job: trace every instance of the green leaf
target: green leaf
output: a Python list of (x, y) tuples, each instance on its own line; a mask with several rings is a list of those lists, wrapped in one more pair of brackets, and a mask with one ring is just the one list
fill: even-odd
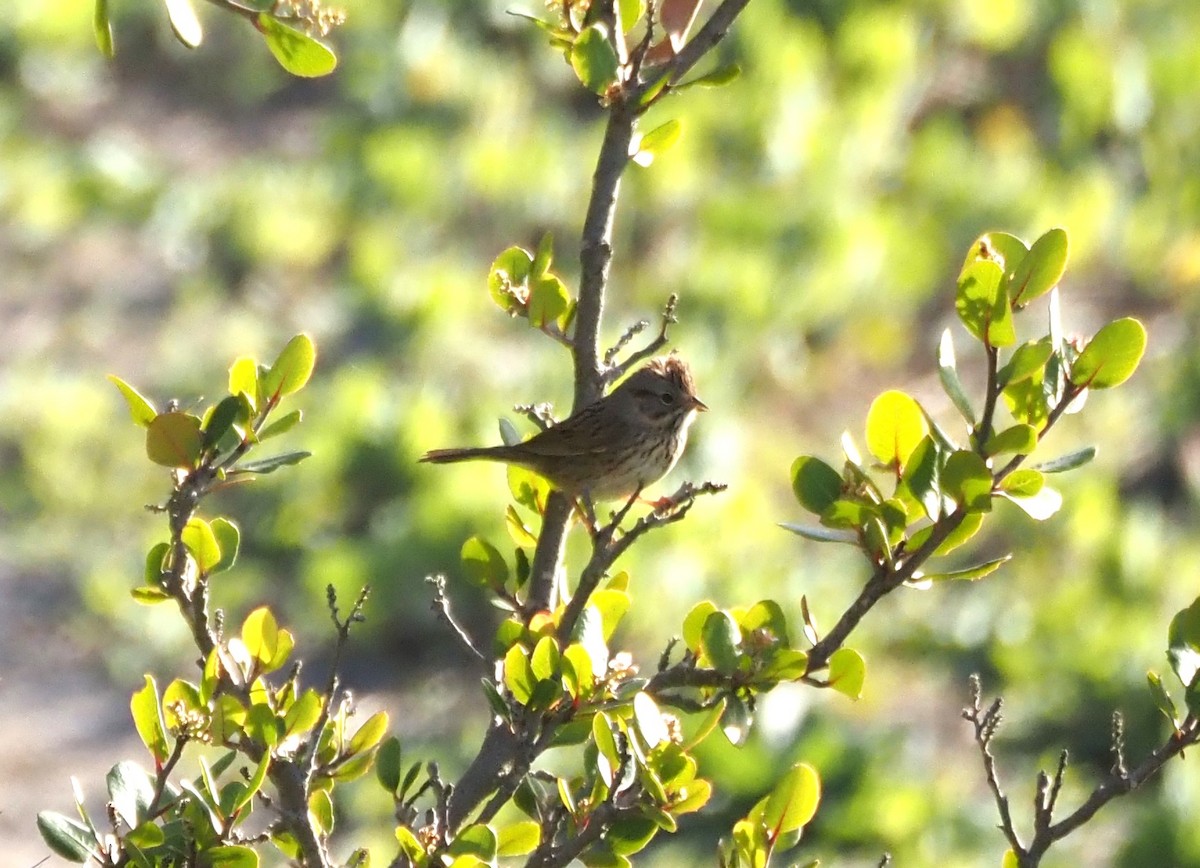
[(115, 50), (109, 12), (109, 5), (108, 0), (95, 0), (93, 15), (93, 28), (98, 49), (105, 58), (112, 59), (115, 55)]
[(154, 545), (147, 554), (145, 563), (144, 578), (147, 586), (162, 586), (162, 575), (167, 557), (171, 548), (170, 543), (161, 542)]
[(557, 276), (549, 275), (532, 280), (529, 294), (528, 317), (531, 326), (541, 329), (557, 321), (567, 310), (570, 304), (570, 297), (564, 284)]
[(221, 845), (204, 849), (204, 858), (202, 863), (209, 868), (258, 868), (259, 862), (257, 853), (249, 847), (238, 845)]
[(323, 706), (323, 697), (314, 689), (308, 687), (287, 710), (284, 716), (284, 736), (300, 735), (309, 731), (319, 722)]
[(618, 69), (618, 58), (608, 38), (607, 29), (601, 24), (597, 23), (589, 26), (581, 32), (570, 49), (570, 62), (579, 80), (587, 89), (603, 95), (616, 80)]
[[(612, 824), (603, 842), (611, 848), (611, 855), (605, 854), (602, 862), (615, 867), (633, 864), (626, 858), (643, 850), (658, 832), (659, 827), (654, 820), (661, 819), (667, 824), (676, 825), (671, 815), (646, 807), (645, 813), (654, 812), (655, 816), (630, 816), (619, 818)], [(582, 861), (586, 864), (593, 861), (590, 857)], [(651, 797), (658, 801), (655, 794), (651, 793)], [(589, 863), (588, 868), (593, 868)]]
[(523, 820), (500, 828), (497, 834), (497, 856), (502, 858), (526, 855), (534, 851), (540, 842), (541, 838), (541, 825), (532, 820)]
[(1149, 687), (1155, 702), (1156, 706), (1169, 721), (1174, 728), (1178, 728), (1178, 720), (1176, 707), (1173, 700), (1163, 684), (1160, 676), (1155, 671), (1147, 671), (1147, 679)]
[(1064, 273), (1068, 256), (1068, 241), (1066, 232), (1060, 228), (1054, 228), (1045, 233), (1030, 247), (1029, 251), (1012, 270), (1008, 283), (1008, 295), (1013, 305), (1025, 305), (1049, 291), (1058, 283)]
[(235, 813), (241, 811), (261, 788), (266, 778), (271, 760), (271, 753), (265, 751), (258, 764), (254, 773), (233, 803), (231, 813)]
[(130, 705), (131, 713), (137, 732), (157, 763), (164, 763), (169, 755), (170, 751), (156, 683), (152, 676), (146, 674), (144, 687), (132, 695)]
[(511, 315), (523, 314), (527, 310), (528, 300), (528, 292), (527, 285), (532, 272), (533, 256), (521, 247), (513, 246), (502, 252), (493, 262), (489, 271), (488, 282), (489, 293), (497, 305), (503, 310)]
[(958, 280), (955, 306), (959, 317), (972, 335), (985, 344), (994, 347), (1011, 345), (1016, 339), (1010, 302), (1001, 285), (1002, 269), (993, 259), (976, 259), (965, 266)]
[[(948, 554), (968, 541), (976, 534), (983, 524), (983, 513), (967, 513), (960, 523), (939, 545), (932, 554), (936, 556), (942, 556)], [(935, 527), (931, 525), (921, 529), (910, 537), (908, 545), (908, 551), (913, 552), (922, 547)]]
[(1011, 848), (1006, 850), (1002, 858), (1001, 868), (1020, 868), (1020, 860), (1016, 853)]
[(462, 830), (446, 850), (447, 854), (455, 857), (470, 856), (484, 863), (492, 863), (496, 859), (498, 847), (496, 834), (490, 827), (484, 824), (475, 824)]
[(1063, 502), (1062, 494), (1051, 487), (1043, 486), (1034, 495), (1020, 495), (1001, 490), (1000, 495), (1009, 500), (1032, 518), (1039, 521), (1043, 521), (1051, 517), (1060, 510)]
[(310, 820), (320, 832), (328, 835), (334, 828), (335, 818), (332, 801), (329, 793), (324, 790), (315, 790), (310, 795), (308, 801), (308, 815)]
[(598, 609), (589, 603), (584, 609), (572, 632), (571, 641), (581, 645), (589, 656), (594, 677), (598, 679), (606, 675), (610, 655), (604, 635), (603, 619)]
[(142, 586), (130, 590), (131, 597), (137, 602), (143, 605), (156, 605), (160, 603), (170, 602), (173, 598), (165, 591), (161, 587), (153, 586)]
[(129, 409), (131, 417), (134, 423), (142, 427), (149, 427), (158, 414), (153, 404), (133, 387), (117, 376), (110, 374), (106, 378), (115, 385), (125, 399)]
[(868, 450), (882, 464), (898, 471), (903, 469), (905, 463), (918, 444), (928, 433), (928, 425), (920, 405), (909, 395), (897, 390), (889, 390), (876, 397), (868, 411), (866, 425), (866, 442)]
[(507, 480), (511, 495), (517, 503), (540, 515), (544, 510), (550, 491), (549, 483), (541, 476), (528, 469), (513, 464), (508, 466), (507, 475)]
[(1200, 597), (1188, 607), (1176, 613), (1169, 625), (1167, 655), (1173, 669), (1183, 685), (1188, 688), (1195, 682), (1197, 673), (1200, 669)]
[(708, 615), (703, 623), (700, 645), (704, 655), (718, 672), (728, 675), (733, 674), (737, 669), (741, 640), (740, 632), (736, 623), (729, 613), (718, 610)]
[(1096, 446), (1088, 446), (1055, 459), (1033, 465), (1032, 469), (1045, 473), (1058, 473), (1072, 470), (1087, 464), (1094, 459), (1097, 452)]
[(1011, 559), (1012, 555), (1005, 556), (970, 567), (957, 570), (921, 575), (920, 580), (931, 582), (952, 581), (973, 581), (984, 578), (994, 572)]
[(866, 673), (865, 661), (858, 651), (843, 646), (833, 653), (829, 660), (829, 673), (828, 680), (829, 686), (853, 700), (857, 700), (861, 697)]
[(235, 467), (236, 471), (241, 473), (268, 474), (282, 467), (295, 465), (311, 456), (312, 452), (304, 451), (297, 451), (274, 456), (264, 459), (254, 461), (242, 462)]
[(381, 711), (374, 714), (364, 722), (351, 739), (345, 751), (349, 754), (357, 754), (375, 747), (381, 740), (386, 733), (389, 723), (389, 717), (386, 711)]
[(626, 33), (630, 32), (640, 21), (645, 12), (645, 0), (619, 0), (616, 7), (620, 18), (621, 30)]
[(1032, 497), (1041, 491), (1045, 483), (1045, 476), (1037, 470), (1025, 468), (1012, 471), (1000, 484), (1000, 490), (1015, 497)]
[(395, 794), (400, 783), (402, 753), (400, 740), (395, 735), (384, 740), (377, 753), (375, 769), (377, 779), (381, 785), (387, 792)]
[(252, 407), (256, 407), (259, 393), (259, 371), (257, 362), (254, 358), (244, 356), (236, 359), (229, 369), (229, 382), (228, 389), (231, 396), (245, 395), (250, 402)]
[(505, 685), (519, 705), (527, 705), (536, 686), (536, 680), (530, 663), (528, 651), (520, 645), (515, 645), (505, 654), (503, 672)]
[(215, 447), (224, 435), (229, 432), (241, 413), (243, 404), (237, 396), (226, 396), (214, 407), (209, 415), (203, 431), (202, 448), (209, 449)]
[(1015, 350), (1009, 360), (997, 373), (997, 384), (1001, 388), (1015, 382), (1025, 380), (1043, 371), (1054, 351), (1049, 337), (1034, 341), (1030, 341), (1022, 345)]
[(212, 533), (219, 548), (220, 558), (211, 568), (211, 572), (216, 573), (230, 569), (235, 564), (240, 545), (240, 531), (234, 523), (224, 517), (218, 517), (211, 522), (210, 527)]
[(157, 415), (147, 427), (146, 448), (149, 459), (159, 465), (172, 468), (191, 468), (195, 466), (202, 448), (201, 420), (193, 415), (177, 411), (173, 411)]
[(792, 523), (780, 523), (779, 526), (799, 536), (819, 542), (834, 542), (852, 544), (858, 544), (858, 535), (850, 530), (803, 525)]
[(738, 747), (744, 744), (749, 735), (753, 721), (753, 715), (750, 708), (741, 700), (732, 696), (725, 706), (721, 719), (722, 732), (733, 746)]
[(160, 846), (166, 841), (164, 830), (152, 820), (146, 820), (137, 827), (129, 831), (124, 837), (124, 841), (127, 847), (133, 847), (144, 850)]
[(991, 510), (991, 502), (993, 478), (983, 459), (975, 453), (967, 450), (960, 450), (951, 454), (947, 459), (941, 474), (942, 489), (958, 504), (969, 512), (986, 512)]
[(201, 44), (203, 37), (203, 31), (190, 0), (164, 0), (172, 29), (178, 41), (186, 47), (194, 49)]
[(791, 646), (786, 616), (778, 602), (772, 599), (765, 599), (756, 603), (738, 619), (739, 626), (744, 635), (760, 631), (764, 631), (776, 640), (783, 647)]
[(195, 560), (202, 576), (207, 575), (222, 561), (222, 553), (216, 537), (210, 525), (202, 519), (192, 517), (182, 531), (181, 539)]
[(1018, 237), (1009, 233), (994, 231), (982, 235), (972, 247), (967, 259), (967, 264), (977, 258), (999, 259), (1006, 275), (1011, 275), (1014, 270), (1025, 257), (1029, 249), (1028, 245)]
[(831, 466), (817, 458), (810, 456), (800, 456), (793, 463), (790, 471), (793, 491), (799, 503), (806, 509), (814, 514), (821, 515), (841, 496), (843, 482), (839, 473)]
[(673, 91), (678, 92), (693, 87), (715, 88), (729, 84), (740, 77), (742, 71), (740, 65), (734, 63), (716, 68), (710, 72), (690, 80), (673, 86)]
[(809, 822), (815, 814), (820, 800), (820, 779), (816, 770), (808, 763), (800, 763), (793, 766), (780, 780), (769, 795), (764, 808), (763, 821), (767, 828), (769, 840), (773, 842), (783, 834), (799, 830)]
[(1140, 321), (1128, 317), (1115, 320), (1101, 328), (1083, 350), (1073, 364), (1070, 377), (1073, 384), (1094, 389), (1110, 388), (1125, 382), (1135, 371), (1145, 351), (1147, 339), (1146, 330)]
[(971, 425), (975, 424), (975, 415), (956, 369), (956, 358), (951, 331), (948, 327), (943, 331), (938, 350), (938, 366), (939, 376), (943, 389), (964, 419)]
[(427, 864), (428, 856), (425, 849), (416, 836), (407, 826), (400, 825), (395, 828), (395, 835), (399, 843), (401, 852), (406, 855), (412, 864), (420, 866)]
[(329, 74), (337, 67), (337, 57), (328, 46), (300, 31), (283, 24), (264, 11), (258, 16), (256, 26), (263, 35), (269, 49), (283, 68), (291, 74), (302, 77), (317, 77)]
[(1047, 421), (1050, 409), (1043, 375), (1036, 374), (1029, 378), (1010, 383), (1002, 392), (1005, 403), (1013, 417), (1018, 422), (1029, 424), (1038, 430), (1042, 429)]
[(543, 636), (537, 643), (530, 657), (531, 670), (535, 679), (540, 681), (553, 679), (558, 676), (561, 656), (557, 643), (552, 636)]
[(302, 333), (293, 337), (283, 349), (263, 379), (263, 389), (269, 399), (275, 399), (298, 392), (306, 385), (315, 367), (316, 355), (315, 346), (309, 336)]
[(940, 462), (941, 452), (932, 436), (926, 436), (910, 454), (901, 477), (905, 491), (919, 503), (930, 520), (937, 520), (942, 513), (942, 493), (940, 487)]
[(636, 164), (645, 167), (650, 166), (658, 156), (662, 155), (677, 143), (682, 133), (682, 123), (676, 119), (671, 119), (642, 136), (634, 148), (632, 159)]
[(682, 627), (682, 638), (687, 649), (698, 653), (701, 649), (702, 631), (707, 618), (713, 613), (718, 611), (718, 607), (710, 600), (702, 600), (693, 606), (693, 607), (685, 617)]
[(594, 607), (601, 617), (602, 636), (606, 642), (611, 638), (621, 620), (630, 608), (631, 600), (629, 593), (611, 588), (604, 588), (593, 593), (589, 601), (589, 607)]
[(1023, 424), (1018, 424), (994, 434), (986, 443), (984, 450), (989, 456), (1003, 454), (1011, 454), (1026, 455), (1032, 452), (1036, 448), (1038, 441), (1037, 431), (1031, 425)]
[(109, 801), (119, 818), (130, 828), (137, 828), (147, 817), (147, 811), (154, 797), (154, 784), (147, 772), (134, 762), (122, 761), (112, 767), (106, 777)]
[(302, 419), (302, 411), (298, 410), (293, 410), (272, 422), (259, 431), (257, 435), (259, 442), (282, 434), (290, 430), (298, 424)]
[(613, 723), (610, 717), (604, 712), (599, 712), (592, 717), (591, 734), (597, 750), (597, 770), (601, 779), (607, 787), (612, 787), (614, 778), (614, 770), (620, 766), (621, 756), (613, 731)]
[(83, 863), (88, 861), (96, 847), (95, 839), (87, 827), (75, 820), (53, 811), (42, 811), (37, 816), (37, 827), (48, 847), (57, 855), (72, 862)]
[(283, 632), (279, 628), (275, 617), (268, 607), (264, 606), (251, 611), (242, 626), (241, 633), (242, 641), (251, 657), (263, 665), (269, 664), (276, 656), (283, 641), (281, 637)]
[(497, 548), (479, 536), (474, 536), (465, 541), (460, 552), (460, 558), (465, 575), (473, 585), (498, 590), (502, 589), (509, 576), (509, 569), (502, 555)]

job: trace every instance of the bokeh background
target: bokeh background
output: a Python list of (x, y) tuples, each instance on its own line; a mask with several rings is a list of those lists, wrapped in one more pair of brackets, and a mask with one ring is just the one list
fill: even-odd
[[(649, 851), (639, 865), (713, 864), (712, 843), (787, 764), (803, 758), (822, 770), (825, 800), (798, 853), (840, 865), (873, 865), (889, 850), (899, 865), (994, 866), (1005, 849), (961, 711), (971, 671), (1006, 698), (1007, 724), (998, 743), (1017, 817), (1026, 821), (1036, 773), (1069, 747), (1068, 807), (1109, 767), (1110, 712), (1125, 710), (1131, 759), (1166, 735), (1144, 684), (1148, 667), (1163, 671), (1168, 619), (1200, 593), (1196, 514), (1200, 359), (1193, 341), (1200, 263), (1200, 6), (1188, 0), (906, 0), (849, 2), (754, 0), (719, 53), (745, 69), (734, 85), (669, 100), (646, 123), (681, 118), (683, 141), (648, 170), (631, 167), (623, 186), (606, 337), (610, 341), (677, 291), (682, 299), (672, 342), (689, 358), (710, 407), (676, 476), (729, 482), (731, 488), (629, 555), (635, 608), (618, 637), (649, 666), (697, 599), (729, 606), (775, 597), (796, 620), (805, 593), (819, 623), (832, 624), (866, 575), (849, 553), (795, 538), (776, 523), (803, 518), (789, 491), (788, 465), (802, 451), (838, 463), (841, 431), (859, 433), (872, 396), (886, 387), (909, 390), (950, 425), (954, 416), (936, 384), (934, 353), (942, 328), (955, 328), (967, 381), (980, 366), (953, 316), (953, 278), (971, 239), (992, 228), (1033, 238), (1055, 224), (1069, 230), (1072, 257), (1062, 296), (1066, 326), (1085, 335), (1116, 314), (1145, 320), (1151, 345), (1141, 371), (1122, 389), (1096, 395), (1048, 439), (1048, 456), (1096, 443), (1098, 461), (1064, 480), (1065, 508), (1041, 525), (1002, 505), (965, 557), (1014, 552), (1013, 563), (978, 585), (899, 593), (875, 610), (851, 640), (870, 664), (864, 700), (783, 688), (761, 703), (757, 733), (740, 751), (711, 740), (703, 766), (718, 788), (710, 811)], [(192, 53), (173, 42), (162, 7), (146, 0), (114, 1), (117, 59), (106, 63), (93, 46), (88, 0), (9, 4), (0, 17), (0, 833), (6, 864), (29, 865), (46, 855), (33, 823), (38, 809), (71, 810), (70, 774), (97, 800), (110, 764), (142, 756), (128, 720), (128, 697), (149, 670), (162, 682), (193, 671), (186, 635), (170, 611), (132, 603), (146, 548), (165, 534), (164, 521), (143, 509), (168, 491), (105, 373), (118, 373), (161, 403), (218, 397), (236, 355), (270, 359), (295, 331), (311, 332), (321, 353), (316, 379), (298, 399), (307, 417), (287, 442), (316, 456), (210, 503), (243, 527), (243, 557), (214, 593), (232, 621), (267, 602), (298, 635), (308, 677), (323, 680), (331, 641), (323, 590), (331, 582), (348, 602), (364, 583), (374, 590), (345, 675), (365, 709), (387, 708), (407, 751), (461, 770), (485, 725), (485, 704), (465, 657), (432, 616), (424, 575), (446, 571), (460, 617), (485, 638), (499, 617), (457, 573), (457, 548), (473, 532), (506, 546), (504, 470), (493, 466), (433, 468), (415, 463), (427, 447), (497, 441), (496, 419), (520, 402), (570, 400), (567, 352), (496, 310), (485, 289), (488, 265), (501, 249), (555, 232), (563, 276), (577, 275), (577, 240), (603, 118), (541, 34), (490, 0), (348, 0), (336, 74), (315, 82), (288, 78), (245, 23), (205, 7), (206, 44)], [(1181, 761), (1055, 850), (1047, 866), (1200, 866), (1200, 773)], [(337, 845), (369, 842), (390, 857), (387, 806), (369, 783), (354, 789)], [(1027, 336), (1043, 328), (1044, 307), (1024, 315)]]

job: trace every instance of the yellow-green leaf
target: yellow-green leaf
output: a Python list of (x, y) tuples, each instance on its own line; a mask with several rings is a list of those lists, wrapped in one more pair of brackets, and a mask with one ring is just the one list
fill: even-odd
[(267, 12), (258, 15), (257, 25), (265, 40), (269, 49), (283, 68), (292, 74), (301, 77), (320, 77), (333, 72), (337, 64), (337, 57), (328, 46), (302, 32), (279, 22)]
[(902, 470), (909, 456), (928, 432), (928, 424), (918, 402), (902, 391), (890, 390), (879, 395), (873, 402), (868, 412), (866, 427), (866, 444), (873, 456), (881, 463), (897, 470)]
[(146, 451), (151, 461), (162, 466), (173, 468), (191, 468), (195, 466), (202, 449), (203, 440), (200, 417), (177, 411), (157, 415), (147, 426)]
[(865, 660), (858, 652), (850, 648), (843, 647), (834, 652), (831, 656), (829, 662), (829, 684), (832, 688), (854, 700), (858, 700), (861, 696), (865, 678)]

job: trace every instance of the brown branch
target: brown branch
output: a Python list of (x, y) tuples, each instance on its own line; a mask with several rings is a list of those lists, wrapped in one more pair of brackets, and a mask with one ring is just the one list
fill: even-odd
[(926, 562), (953, 531), (959, 527), (967, 514), (961, 507), (957, 512), (942, 518), (934, 525), (930, 535), (919, 549), (900, 558), (893, 566), (877, 565), (872, 574), (857, 597), (845, 611), (834, 626), (809, 652), (808, 672), (812, 673), (825, 667), (833, 653), (840, 648), (862, 619), (882, 598), (913, 578), (917, 570)]
[(613, 517), (611, 521), (594, 534), (592, 555), (582, 571), (577, 588), (566, 608), (557, 630), (559, 637), (569, 637), (592, 594), (607, 571), (628, 548), (642, 536), (652, 530), (682, 520), (690, 510), (697, 496), (719, 493), (727, 487), (720, 483), (706, 482), (698, 486), (686, 481), (675, 493), (662, 499), (653, 511), (642, 517), (627, 531), (618, 538), (616, 534), (622, 522), (636, 501), (639, 491), (635, 493)]
[(1001, 720), (1000, 710), (1002, 703), (998, 697), (985, 711), (981, 705), (979, 676), (973, 675), (970, 681), (972, 705), (963, 711), (963, 717), (975, 727), (974, 738), (979, 749), (989, 789), (992, 793), (1000, 816), (1000, 827), (1022, 868), (1036, 868), (1050, 847), (1091, 820), (1100, 809), (1119, 796), (1128, 794), (1154, 775), (1171, 759), (1200, 741), (1200, 720), (1191, 715), (1139, 764), (1132, 770), (1124, 770), (1123, 727), (1114, 723), (1114, 751), (1118, 756), (1114, 768), (1102, 782), (1096, 786), (1082, 804), (1060, 821), (1054, 822), (1053, 817), (1063, 785), (1068, 757), (1066, 750), (1061, 753), (1053, 777), (1043, 771), (1038, 773), (1033, 813), (1034, 833), (1029, 845), (1023, 845), (1015, 829), (1008, 800), (1000, 783), (991, 741)]

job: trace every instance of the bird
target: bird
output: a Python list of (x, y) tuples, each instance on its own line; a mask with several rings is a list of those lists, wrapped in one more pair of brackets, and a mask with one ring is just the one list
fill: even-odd
[(689, 366), (675, 353), (653, 359), (625, 379), (613, 391), (525, 441), (511, 445), (438, 449), (427, 452), (419, 461), (440, 464), (477, 460), (490, 460), (523, 466), (543, 476), (552, 487), (574, 498), (585, 496), (600, 501), (630, 497), (669, 473), (685, 449), (689, 429), (697, 414), (709, 408), (697, 395)]

